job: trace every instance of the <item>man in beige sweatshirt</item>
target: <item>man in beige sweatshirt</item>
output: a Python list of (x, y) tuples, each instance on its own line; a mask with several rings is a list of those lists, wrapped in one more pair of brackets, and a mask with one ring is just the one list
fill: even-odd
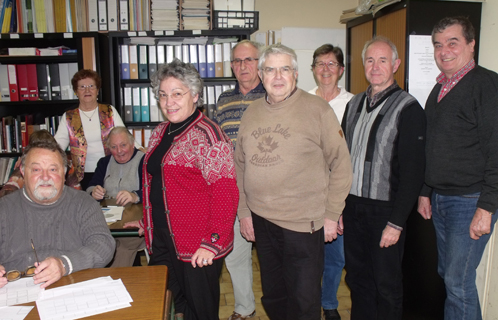
[[(296, 53), (291, 49), (277, 43), (264, 50), (259, 61), (259, 74), (267, 93), (266, 97), (254, 101), (243, 114), (237, 139), (235, 159), (240, 197), (238, 214), (240, 219), (252, 217), (258, 256), (260, 262), (263, 294), (262, 302), (270, 319), (320, 319), (321, 276), (323, 271), (324, 242), (333, 241), (337, 236), (339, 219), (351, 186), (352, 173), (349, 153), (340, 124), (327, 102), (296, 87), (298, 71)], [(242, 233), (246, 238), (251, 235)]]

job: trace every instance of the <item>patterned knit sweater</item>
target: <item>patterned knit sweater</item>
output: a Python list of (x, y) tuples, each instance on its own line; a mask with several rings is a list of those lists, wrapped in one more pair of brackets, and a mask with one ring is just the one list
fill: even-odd
[[(199, 113), (186, 130), (176, 137), (171, 147), (163, 158), (163, 197), (165, 205), (168, 225), (179, 259), (187, 263), (198, 248), (203, 248), (215, 253), (215, 259), (225, 256), (233, 248), (233, 227), (239, 199), (233, 156), (233, 148), (230, 141), (220, 128), (203, 114)], [(149, 157), (154, 151), (167, 131), (169, 122), (164, 122), (157, 126), (151, 135), (148, 151), (144, 158), (143, 173), (143, 192), (144, 214), (143, 224), (147, 248), (151, 253), (151, 244), (153, 240), (153, 231), (150, 184), (152, 177), (146, 170)]]

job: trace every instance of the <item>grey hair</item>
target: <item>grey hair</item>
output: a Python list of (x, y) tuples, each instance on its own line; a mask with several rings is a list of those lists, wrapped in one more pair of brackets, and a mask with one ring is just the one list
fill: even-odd
[(395, 45), (391, 40), (386, 37), (382, 36), (375, 36), (375, 37), (365, 43), (364, 47), (362, 51), (362, 59), (363, 65), (365, 62), (365, 55), (368, 48), (370, 46), (375, 43), (380, 42), (387, 44), (391, 49), (392, 51), (392, 65), (394, 65), (396, 60), (398, 59), (398, 54), (397, 49)]
[(110, 147), (110, 141), (112, 136), (118, 135), (124, 133), (128, 139), (129, 143), (132, 145), (136, 144), (135, 143), (135, 140), (133, 135), (129, 132), (127, 128), (123, 126), (115, 126), (110, 132), (107, 138), (106, 143), (106, 145), (109, 149)]
[(66, 154), (55, 140), (56, 139), (47, 139), (45, 140), (40, 140), (29, 143), (25, 149), (23, 154), (21, 158), (21, 171), (24, 173), (26, 159), (29, 153), (34, 149), (38, 148), (47, 150), (58, 153), (62, 159), (64, 169), (64, 173), (66, 173), (68, 165), (68, 162)]
[(239, 42), (232, 48), (231, 53), (231, 61), (234, 59), (233, 54), (233, 53), (238, 46), (241, 45), (246, 44), (250, 45), (256, 49), (257, 51), (258, 57), (259, 57), (262, 45), (258, 42), (246, 39)]
[(170, 64), (163, 64), (159, 66), (157, 71), (151, 76), (151, 84), (156, 100), (159, 96), (159, 90), (161, 82), (171, 77), (180, 81), (187, 87), (188, 87), (192, 96), (199, 95), (196, 105), (198, 107), (203, 106), (202, 92), (203, 94), (203, 82), (196, 68), (192, 64), (183, 62), (175, 58)]
[(268, 46), (264, 49), (261, 54), (259, 59), (258, 68), (259, 70), (263, 70), (262, 69), (266, 60), (270, 55), (277, 54), (285, 54), (290, 56), (292, 61), (292, 67), (296, 73), (298, 70), (297, 56), (294, 50), (280, 43), (279, 43)]

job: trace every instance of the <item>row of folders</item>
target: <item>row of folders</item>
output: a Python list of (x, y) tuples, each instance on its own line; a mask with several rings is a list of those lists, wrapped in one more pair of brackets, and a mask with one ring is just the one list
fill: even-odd
[(70, 100), (76, 98), (72, 89), (71, 80), (74, 74), (78, 71), (78, 67), (77, 63), (53, 63), (49, 64), (0, 64), (0, 83), (1, 101), (26, 101), (49, 100)]
[(151, 30), (151, 15), (150, 0), (0, 0), (0, 24), (2, 33), (31, 33), (64, 32), (109, 31), (129, 30), (134, 31)]
[[(160, 109), (152, 88), (148, 87), (126, 87), (122, 89), (124, 110), (124, 121), (128, 123), (135, 122), (159, 122), (166, 121)], [(202, 97), (204, 104), (204, 112), (209, 118), (213, 118), (216, 104), (221, 93), (235, 87), (235, 84), (226, 84), (222, 85), (205, 85), (203, 89)]]
[(230, 40), (226, 42), (210, 44), (190, 44), (182, 43), (162, 45), (159, 41), (158, 45), (128, 44), (120, 45), (121, 79), (125, 80), (132, 79), (149, 79), (156, 70), (159, 65), (172, 62), (175, 58), (187, 63), (193, 64), (202, 78), (227, 77), (232, 77), (231, 62), (231, 49), (237, 42)]

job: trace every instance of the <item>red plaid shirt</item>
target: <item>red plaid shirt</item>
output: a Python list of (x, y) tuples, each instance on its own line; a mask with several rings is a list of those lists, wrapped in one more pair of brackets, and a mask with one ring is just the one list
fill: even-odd
[(470, 62), (463, 67), (450, 78), (448, 79), (443, 72), (436, 79), (437, 83), (441, 84), (442, 86), (439, 93), (437, 102), (440, 102), (445, 95), (449, 93), (464, 76), (471, 70), (475, 67), (475, 62), (473, 58)]

